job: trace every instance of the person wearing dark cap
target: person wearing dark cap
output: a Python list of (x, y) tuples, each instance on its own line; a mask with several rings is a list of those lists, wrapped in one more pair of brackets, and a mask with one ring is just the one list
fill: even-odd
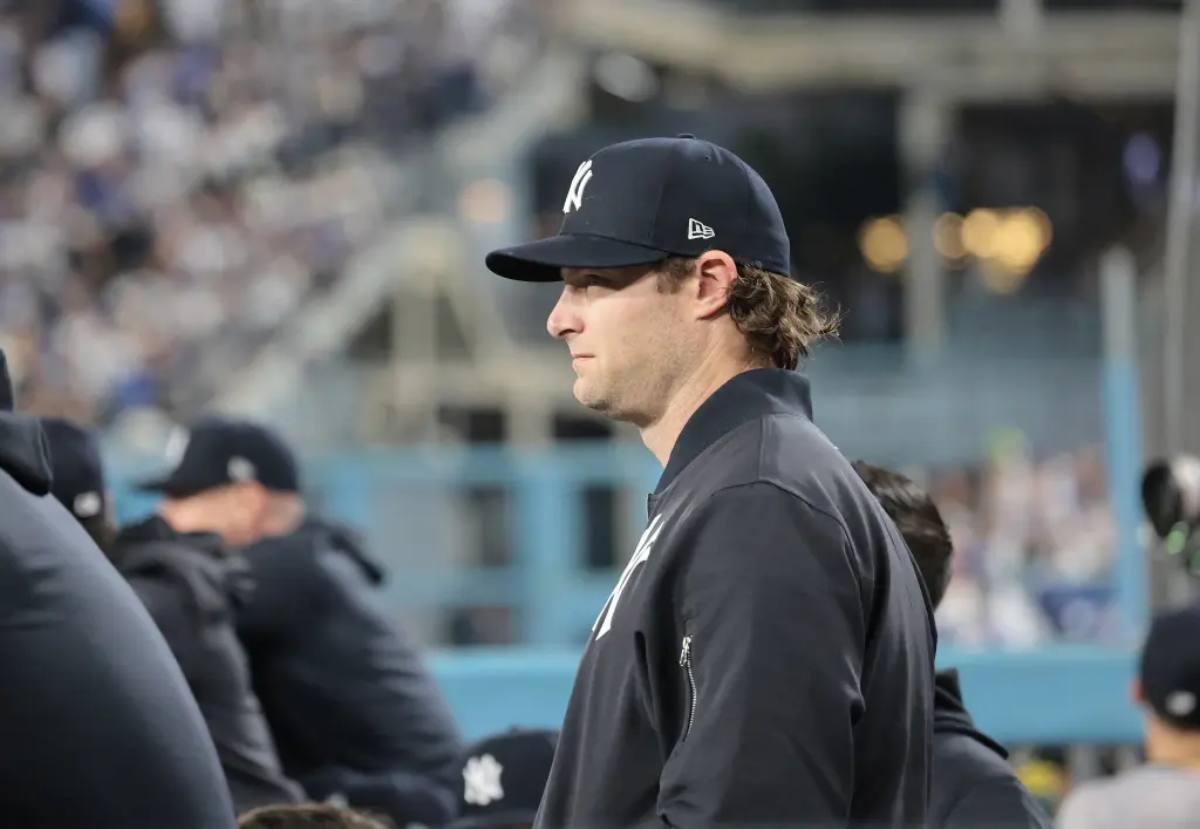
[[(1000, 829), (1049, 829), (1053, 822), (1017, 777), (1007, 760), (1005, 749), (977, 728), (964, 705), (957, 671), (950, 669), (937, 673), (935, 683), (932, 787), (926, 826), (930, 829), (967, 829), (984, 825)], [(899, 530), (910, 550), (935, 608), (940, 604), (950, 580), (953, 549), (951, 537), (938, 508), (928, 493), (905, 475), (858, 460), (852, 465)]]
[(931, 610), (903, 541), (845, 459), (813, 423), (808, 380), (794, 370), (813, 344), (837, 328), (811, 288), (790, 277), (789, 242), (776, 201), (761, 177), (734, 153), (692, 136), (629, 141), (603, 148), (580, 165), (566, 193), (558, 236), (489, 253), (486, 266), (511, 280), (564, 283), (546, 328), (570, 350), (579, 403), (639, 428), (643, 441), (665, 468), (648, 505), (648, 527), (595, 623), (582, 658), (537, 825), (543, 829), (571, 826), (856, 825), (921, 826), (926, 818), (932, 718), (934, 633)]
[(52, 483), (49, 446), (37, 420), (14, 413), (11, 383), (0, 351), (0, 661), (5, 667), (0, 706), (0, 820), (5, 826), (119, 829), (160, 826), (224, 829), (234, 826), (234, 810), (205, 724), (176, 662), (139, 601), (71, 516), (49, 495)]
[(1126, 826), (1141, 829), (1179, 829), (1196, 826), (1200, 820), (1200, 605), (1194, 604), (1160, 613), (1153, 621), (1140, 657), (1139, 676), (1133, 687), (1133, 697), (1145, 712), (1145, 751), (1147, 764), (1106, 779), (1085, 783), (1068, 794), (1057, 815), (1059, 829), (1106, 829)]
[(52, 494), (80, 523), (103, 552), (111, 547), (116, 531), (113, 515), (111, 497), (107, 488), (98, 440), (91, 432), (72, 422), (58, 418), (41, 418), (41, 424), (50, 446), (53, 477)]
[(556, 731), (513, 729), (484, 739), (469, 748), (462, 763), (459, 815), (447, 829), (529, 829), (533, 824), (552, 766), (558, 735)]
[[(244, 562), (230, 548), (253, 538), (262, 528), (281, 520), (279, 513), (287, 510), (285, 497), (281, 506), (269, 487), (293, 485), (295, 472), (252, 425), (213, 419), (197, 424), (181, 464), (173, 475), (142, 485), (166, 496), (155, 515), (120, 530), (109, 550), (110, 558), (148, 608), (183, 670), (208, 725), (237, 810), (241, 812), (259, 806), (300, 801), (304, 792), (284, 775), (267, 722), (252, 686), (248, 662), (235, 630), (235, 612), (254, 589)], [(221, 450), (228, 444), (217, 436), (229, 434), (231, 449)]]
[[(384, 577), (383, 569), (368, 555), (361, 538), (349, 528), (306, 513), (299, 492), (291, 491), (298, 503), (289, 516), (296, 524), (260, 525), (257, 541), (242, 550), (257, 586), (249, 601), (238, 610), (238, 630), (250, 659), (256, 689), (277, 742), (284, 767), (315, 798), (342, 797), (353, 806), (385, 814), (397, 824), (442, 825), (453, 816), (461, 743), (449, 707), (427, 668), (416, 645), (376, 603), (373, 593)], [(297, 475), (275, 485), (291, 487)]]

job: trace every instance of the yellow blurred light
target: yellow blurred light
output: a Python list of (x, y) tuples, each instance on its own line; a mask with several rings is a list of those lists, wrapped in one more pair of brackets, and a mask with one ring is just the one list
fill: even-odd
[(944, 258), (951, 260), (958, 260), (963, 258), (968, 254), (962, 238), (964, 218), (956, 213), (947, 212), (938, 217), (934, 224), (933, 231), (933, 239), (935, 250)]
[(479, 179), (465, 186), (459, 196), (458, 204), (461, 215), (469, 221), (479, 224), (495, 224), (503, 221), (509, 214), (511, 207), (511, 195), (509, 187), (503, 182), (495, 179)]
[(1036, 226), (1038, 230), (1040, 247), (1043, 253), (1049, 246), (1053, 237), (1053, 227), (1052, 222), (1046, 213), (1038, 207), (1031, 207), (1022, 211)]
[(984, 208), (979, 208), (971, 211), (963, 221), (961, 229), (961, 243), (967, 252), (979, 258), (988, 258), (996, 254), (997, 246), (997, 237), (1001, 224), (1001, 218), (996, 211)]
[(1038, 260), (1044, 248), (1042, 228), (1030, 211), (1019, 210), (1011, 212), (1002, 219), (994, 238), (994, 257), (1009, 270), (1028, 272)]
[(870, 220), (864, 224), (860, 231), (858, 241), (863, 257), (874, 270), (884, 273), (895, 273), (908, 258), (908, 243), (903, 228), (895, 217), (889, 216)]
[(992, 293), (1000, 295), (1010, 295), (1017, 292), (1024, 283), (1029, 271), (1028, 269), (1011, 268), (998, 261), (987, 261), (982, 263), (980, 269), (982, 282), (985, 288)]

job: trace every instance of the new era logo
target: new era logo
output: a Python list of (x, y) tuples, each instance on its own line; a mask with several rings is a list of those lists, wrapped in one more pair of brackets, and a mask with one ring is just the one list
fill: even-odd
[(693, 218), (688, 223), (688, 240), (701, 239), (710, 239), (715, 236), (715, 232), (712, 228)]

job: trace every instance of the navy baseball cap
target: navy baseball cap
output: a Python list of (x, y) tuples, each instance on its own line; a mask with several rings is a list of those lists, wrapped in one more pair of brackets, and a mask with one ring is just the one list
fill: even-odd
[(533, 824), (549, 777), (557, 742), (557, 731), (513, 729), (485, 739), (468, 749), (462, 768), (463, 787), (461, 791), (458, 817), (447, 829), (486, 829)]
[(714, 248), (727, 252), (736, 262), (789, 276), (791, 247), (775, 197), (758, 173), (730, 150), (689, 135), (672, 138), (653, 138), (623, 142), (603, 148), (579, 165), (563, 203), (564, 218), (557, 236), (494, 251), (486, 256), (486, 267), (500, 276), (520, 281), (549, 282), (560, 280), (562, 267), (607, 268), (654, 264), (670, 256), (694, 257)]
[(1140, 679), (1143, 697), (1155, 714), (1170, 724), (1183, 729), (1200, 730), (1200, 605), (1194, 604), (1182, 608), (1167, 611), (1155, 617), (1143, 648), (1140, 664)]
[(300, 473), (295, 457), (288, 445), (273, 431), (255, 422), (217, 417), (209, 417), (196, 422), (189, 431), (186, 445), (176, 468), (164, 477), (144, 481), (138, 487), (145, 491), (157, 491), (174, 498), (188, 497), (214, 488), (247, 481), (256, 481), (268, 490), (287, 493), (300, 492)]
[(98, 439), (92, 432), (69, 421), (57, 418), (40, 418), (40, 423), (49, 445), (52, 470), (51, 494), (79, 520), (87, 520), (106, 513), (107, 489)]

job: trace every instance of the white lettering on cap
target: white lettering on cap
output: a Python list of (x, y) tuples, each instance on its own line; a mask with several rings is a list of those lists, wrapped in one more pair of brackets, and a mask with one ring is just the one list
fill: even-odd
[(589, 159), (580, 164), (571, 182), (562, 210), (563, 214), (569, 214), (573, 208), (576, 212), (581, 209), (585, 189), (592, 177), (592, 160)]

